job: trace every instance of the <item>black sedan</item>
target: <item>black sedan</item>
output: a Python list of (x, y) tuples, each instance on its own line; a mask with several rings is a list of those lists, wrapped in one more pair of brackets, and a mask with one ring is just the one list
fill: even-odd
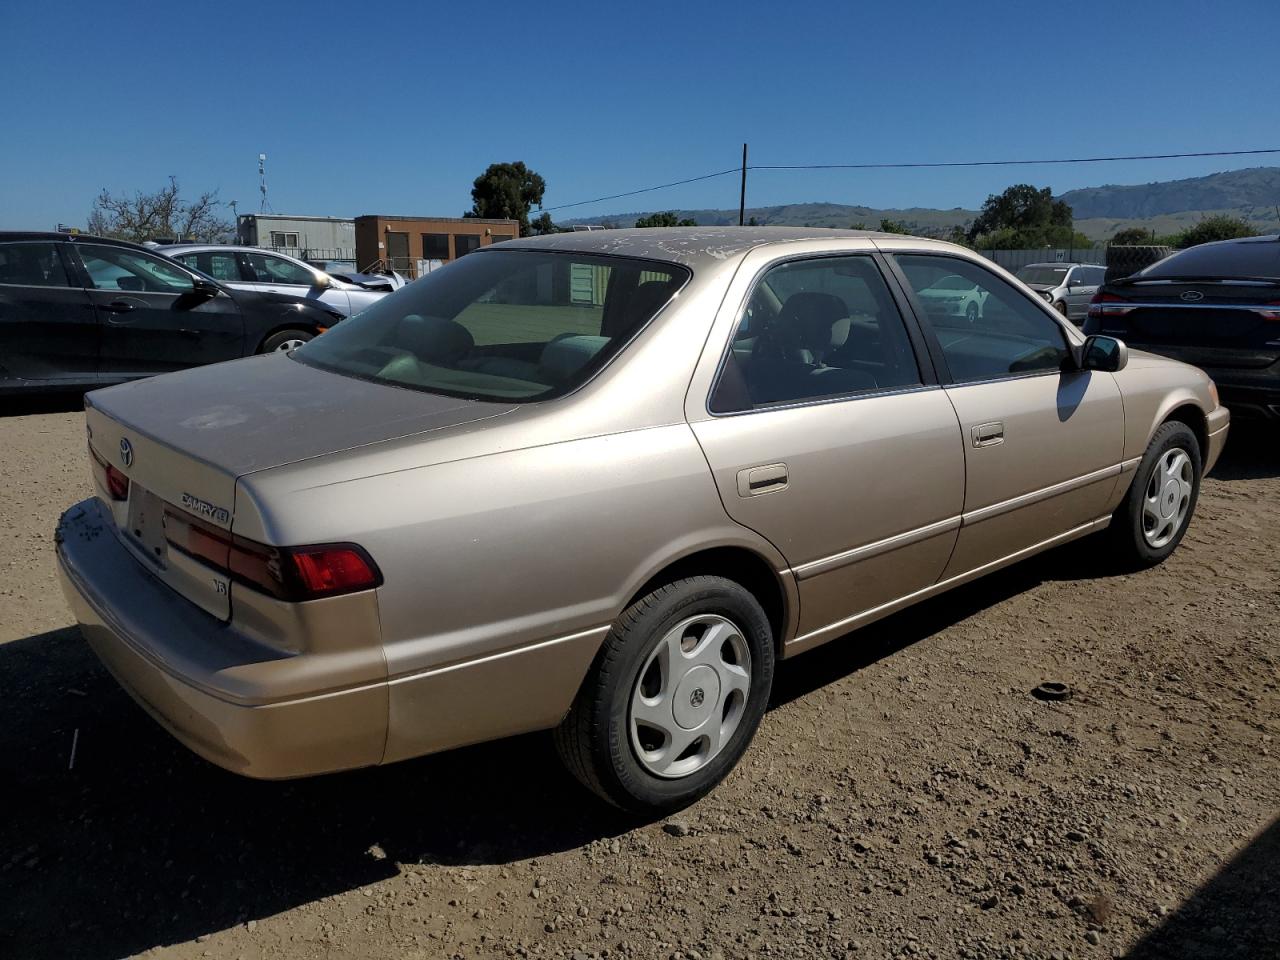
[(1090, 304), (1084, 332), (1121, 338), (1131, 347), (1168, 356), (1203, 368), (1217, 383), (1222, 402), (1238, 414), (1280, 420), (1280, 236), (1267, 236), (1207, 243), (1181, 251), (1133, 275), (1102, 285)]
[(231, 290), (208, 277), (134, 243), (71, 234), (0, 232), (0, 394), (88, 388), (299, 345), (343, 318), (314, 301), (278, 294)]

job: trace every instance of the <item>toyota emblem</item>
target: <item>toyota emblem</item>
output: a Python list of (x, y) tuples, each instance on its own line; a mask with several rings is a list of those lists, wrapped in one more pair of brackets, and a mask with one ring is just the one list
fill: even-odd
[(127, 438), (122, 438), (119, 445), (120, 459), (125, 467), (131, 466), (133, 459), (133, 451), (131, 443)]
[(1201, 292), (1192, 290), (1181, 293), (1180, 299), (1187, 302), (1197, 302), (1204, 299), (1204, 294)]
[(692, 693), (690, 697), (690, 703), (692, 707), (696, 708), (701, 706), (704, 701), (705, 695), (702, 688), (696, 688)]

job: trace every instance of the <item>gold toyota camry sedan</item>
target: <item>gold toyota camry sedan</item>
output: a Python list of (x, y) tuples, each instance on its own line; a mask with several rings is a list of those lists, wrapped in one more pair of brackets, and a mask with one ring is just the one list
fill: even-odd
[[(569, 770), (604, 799), (631, 810), (670, 811), (705, 795), (743, 756), (767, 706), (776, 661), (830, 641), (858, 643), (857, 627), (1036, 553), (1090, 534), (1134, 565), (1158, 564), (1177, 547), (1192, 518), (1201, 479), (1223, 449), (1230, 416), (1200, 370), (1079, 332), (1009, 274), (970, 251), (937, 241), (864, 232), (771, 228), (685, 228), (571, 233), (488, 246), (402, 289), (296, 351), (204, 367), (97, 391), (86, 397), (89, 453), (97, 495), (65, 512), (56, 539), (65, 592), (89, 644), (133, 697), (188, 747), (232, 771), (263, 778), (294, 777), (389, 762), (527, 731), (551, 729)], [(978, 308), (952, 309), (953, 287)]]

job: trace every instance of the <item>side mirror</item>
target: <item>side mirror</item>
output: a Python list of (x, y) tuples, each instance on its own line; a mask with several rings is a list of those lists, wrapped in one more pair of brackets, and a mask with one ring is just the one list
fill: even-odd
[(195, 296), (210, 300), (219, 294), (220, 290), (219, 286), (212, 281), (201, 278), (193, 278), (193, 285), (192, 292)]
[(1105, 372), (1118, 372), (1126, 367), (1128, 359), (1127, 345), (1121, 340), (1106, 336), (1095, 335), (1088, 337), (1081, 348), (1080, 369), (1085, 370), (1097, 370)]
[(324, 289), (330, 288), (334, 286), (334, 281), (330, 276), (324, 273), (317, 273), (315, 279), (315, 285), (317, 288)]

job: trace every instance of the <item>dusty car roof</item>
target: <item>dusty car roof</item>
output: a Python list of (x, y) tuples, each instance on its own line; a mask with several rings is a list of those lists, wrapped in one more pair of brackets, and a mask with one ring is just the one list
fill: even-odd
[(522, 248), (631, 256), (677, 262), (691, 267), (706, 266), (741, 255), (754, 248), (766, 244), (801, 240), (882, 237), (897, 236), (874, 231), (797, 227), (763, 227), (710, 226), (579, 231), (519, 239), (502, 244), (503, 249)]

